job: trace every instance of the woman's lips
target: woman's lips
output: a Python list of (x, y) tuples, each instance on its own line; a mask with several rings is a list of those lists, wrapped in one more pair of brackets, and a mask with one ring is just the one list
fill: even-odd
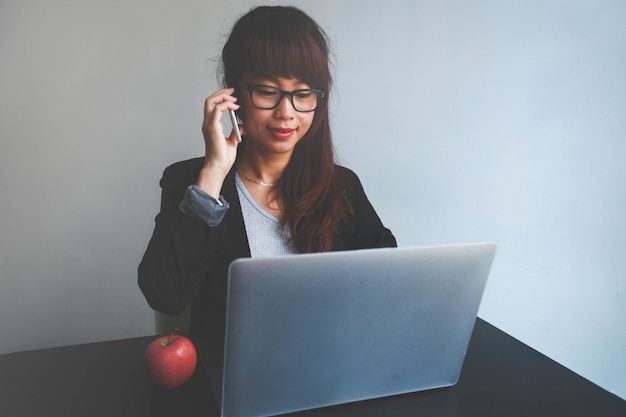
[(293, 133), (295, 129), (287, 128), (270, 128), (269, 130), (271, 131), (274, 136), (280, 139), (288, 139)]

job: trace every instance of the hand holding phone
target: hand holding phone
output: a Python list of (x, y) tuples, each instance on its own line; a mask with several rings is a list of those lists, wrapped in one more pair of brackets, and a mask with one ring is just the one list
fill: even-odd
[(234, 110), (228, 110), (229, 116), (232, 126), (233, 130), (235, 131), (238, 142), (242, 142), (242, 138), (240, 132), (236, 114), (235, 114)]

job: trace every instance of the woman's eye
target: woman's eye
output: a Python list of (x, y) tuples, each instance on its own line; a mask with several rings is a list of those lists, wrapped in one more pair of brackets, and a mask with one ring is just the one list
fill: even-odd
[(264, 97), (272, 97), (278, 94), (277, 93), (276, 91), (271, 89), (257, 88), (256, 91), (258, 94)]
[(305, 99), (310, 98), (313, 93), (310, 91), (301, 91), (294, 95), (298, 98), (301, 99)]

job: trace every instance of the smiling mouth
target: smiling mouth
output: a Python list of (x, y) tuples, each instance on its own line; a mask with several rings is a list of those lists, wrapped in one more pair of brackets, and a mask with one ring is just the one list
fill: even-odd
[(279, 138), (287, 138), (291, 136), (294, 133), (295, 129), (285, 128), (271, 128), (270, 130), (274, 135), (275, 136)]

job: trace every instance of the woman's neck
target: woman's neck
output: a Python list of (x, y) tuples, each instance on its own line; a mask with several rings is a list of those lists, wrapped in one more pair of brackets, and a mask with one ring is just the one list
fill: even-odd
[(279, 218), (282, 218), (282, 210), (281, 205), (278, 199), (278, 191), (276, 185), (280, 179), (289, 159), (277, 158), (267, 158), (255, 153), (246, 154), (244, 151), (239, 157), (236, 168), (239, 176), (247, 190), (257, 203), (261, 205), (266, 211)]
[(276, 184), (280, 179), (284, 170), (288, 163), (291, 155), (276, 154), (272, 155), (265, 155), (257, 153), (248, 152), (244, 149), (243, 153), (240, 157), (237, 163), (237, 168), (242, 176), (267, 184)]

